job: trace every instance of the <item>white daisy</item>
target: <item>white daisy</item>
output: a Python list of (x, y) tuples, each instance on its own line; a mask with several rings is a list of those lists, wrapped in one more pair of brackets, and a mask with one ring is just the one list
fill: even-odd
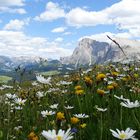
[(70, 140), (74, 137), (72, 135), (73, 133), (71, 131), (71, 129), (69, 129), (65, 132), (64, 130), (60, 129), (56, 135), (56, 130), (52, 129), (54, 130), (49, 130), (47, 131), (43, 130), (43, 132), (41, 134), (48, 140)]
[(36, 77), (37, 81), (43, 84), (50, 84), (51, 77), (49, 77), (46, 79), (41, 75), (37, 75)]
[(69, 106), (64, 106), (65, 109), (73, 109), (75, 107), (71, 106), (67, 105)]
[(114, 96), (114, 97), (120, 100), (126, 101), (130, 99), (128, 99), (124, 98), (122, 94), (120, 97), (115, 95)]
[(107, 108), (102, 109), (104, 108), (100, 108), (96, 107), (97, 110), (101, 112), (103, 112), (107, 111)]
[(124, 140), (132, 139), (133, 140), (137, 140), (139, 139), (135, 138), (134, 133), (136, 133), (136, 130), (135, 130), (128, 128), (124, 131), (124, 130), (119, 131), (121, 130), (116, 129), (117, 131), (117, 132), (111, 129), (109, 130), (111, 131), (113, 136), (119, 139)]
[(83, 114), (74, 114), (75, 117), (80, 118), (89, 118), (89, 115)]
[(26, 99), (16, 98), (15, 101), (15, 103), (19, 105), (19, 106), (24, 105), (25, 105)]
[(46, 110), (47, 111), (41, 111), (42, 117), (45, 117), (50, 116), (55, 114), (55, 112), (54, 111), (50, 111)]
[(140, 107), (140, 103), (137, 99), (135, 102), (130, 102), (130, 100), (126, 100), (128, 101), (121, 102), (120, 105), (125, 107), (130, 108)]
[(59, 104), (54, 104), (49, 106), (51, 107), (49, 108), (53, 109), (57, 109), (58, 105)]
[(36, 95), (39, 99), (43, 97), (44, 96), (44, 92), (42, 92), (38, 91), (36, 94)]
[(6, 96), (8, 99), (12, 99), (12, 100), (18, 97), (17, 96), (16, 94), (7, 93)]

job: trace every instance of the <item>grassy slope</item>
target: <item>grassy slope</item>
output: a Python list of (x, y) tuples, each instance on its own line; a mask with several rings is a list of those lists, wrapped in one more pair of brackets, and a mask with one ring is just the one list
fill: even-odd
[(11, 80), (12, 80), (12, 77), (5, 76), (1, 76), (0, 74), (0, 83), (6, 83)]

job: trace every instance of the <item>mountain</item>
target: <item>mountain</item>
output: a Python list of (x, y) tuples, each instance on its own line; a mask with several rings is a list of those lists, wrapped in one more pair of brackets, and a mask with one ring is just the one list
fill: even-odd
[(0, 67), (1, 65), (0, 70), (0, 72), (4, 72), (2, 71), (6, 72), (11, 71), (17, 67), (19, 66), (23, 68), (30, 68), (39, 66), (45, 63), (47, 63), (47, 59), (46, 59), (39, 57), (25, 57), (27, 56), (14, 57), (0, 56)]
[(123, 53), (121, 49), (113, 42), (110, 43), (106, 42), (101, 42), (94, 40), (91, 38), (84, 38), (80, 40), (77, 48), (76, 48), (71, 56), (60, 58), (60, 60), (62, 63), (63, 64), (70, 64), (75, 65), (75, 67), (82, 65), (103, 64), (101, 63), (114, 62), (127, 61), (140, 60), (140, 42), (135, 40), (131, 40), (120, 38), (115, 38), (114, 40), (120, 45), (123, 50), (125, 54), (125, 56)]

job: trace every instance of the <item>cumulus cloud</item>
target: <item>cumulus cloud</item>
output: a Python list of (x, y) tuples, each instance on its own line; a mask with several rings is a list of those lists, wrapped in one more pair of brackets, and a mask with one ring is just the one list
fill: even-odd
[(60, 7), (58, 3), (49, 2), (46, 4), (46, 8), (45, 12), (41, 13), (40, 15), (35, 17), (35, 20), (42, 21), (51, 21), (55, 20), (59, 18), (65, 17), (65, 13), (64, 9)]
[(22, 8), (18, 8), (16, 7), (20, 7), (25, 5), (25, 0), (0, 0), (0, 13), (12, 13), (25, 14), (26, 12), (26, 10)]
[(48, 58), (57, 58), (62, 57), (68, 55), (69, 55), (73, 52), (71, 51), (73, 50), (67, 49), (60, 47), (60, 44), (54, 41), (51, 42), (46, 39), (47, 38), (37, 37), (32, 37), (28, 36), (22, 32), (18, 31), (8, 31), (2, 30), (4, 31), (0, 31), (0, 55), (4, 55), (3, 54), (10, 56), (24, 56), (22, 55), (31, 56), (40, 56)]
[(10, 20), (9, 23), (4, 26), (4, 30), (22, 30), (25, 25), (28, 25), (29, 22), (29, 18), (25, 20), (20, 20), (16, 19), (14, 20)]
[(108, 15), (106, 13), (102, 12), (87, 11), (84, 9), (78, 8), (74, 8), (76, 9), (72, 9), (66, 16), (66, 19), (68, 24), (74, 26), (95, 26), (99, 24), (103, 24), (107, 23), (108, 24), (112, 22), (113, 21), (109, 19), (108, 21), (107, 18), (108, 20)]
[(74, 26), (79, 26), (77, 27), (84, 26), (88, 26), (105, 25), (111, 24), (122, 30), (128, 30), (128, 32), (134, 36), (140, 36), (140, 10), (139, 6), (140, 4), (140, 0), (123, 0), (117, 3), (116, 3), (109, 7), (99, 11), (90, 11), (78, 7), (71, 10), (66, 14), (66, 21), (69, 25)]
[(82, 40), (84, 38), (89, 38), (93, 39), (97, 41), (106, 42), (110, 42), (108, 43), (112, 42), (107, 38), (107, 34), (108, 35), (113, 38), (124, 38), (131, 39), (132, 37), (132, 35), (130, 33), (126, 32), (122, 33), (118, 33), (104, 32), (105, 33), (100, 33), (88, 36), (84, 36), (79, 39), (78, 41)]
[(25, 1), (26, 0), (0, 0), (0, 6), (23, 6)]
[(58, 28), (54, 28), (51, 32), (56, 33), (62, 33), (63, 32), (68, 28), (64, 27), (56, 27)]
[(63, 40), (63, 38), (59, 37), (54, 40), (57, 42), (62, 42)]

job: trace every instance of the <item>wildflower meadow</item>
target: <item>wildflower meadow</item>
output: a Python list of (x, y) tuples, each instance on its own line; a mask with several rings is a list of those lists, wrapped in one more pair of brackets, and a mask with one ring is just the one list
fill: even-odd
[(66, 74), (60, 74), (52, 76), (43, 76), (39, 74), (36, 74), (36, 79), (32, 81), (15, 82), (11, 82), (7, 85), (1, 84), (0, 89), (0, 139), (3, 140), (113, 140), (118, 139), (125, 140), (129, 139), (136, 140), (140, 140), (140, 71), (139, 64), (135, 63), (129, 64), (124, 64), (116, 63), (118, 64), (99, 65), (95, 65), (87, 69), (83, 68), (76, 70), (74, 70)]

